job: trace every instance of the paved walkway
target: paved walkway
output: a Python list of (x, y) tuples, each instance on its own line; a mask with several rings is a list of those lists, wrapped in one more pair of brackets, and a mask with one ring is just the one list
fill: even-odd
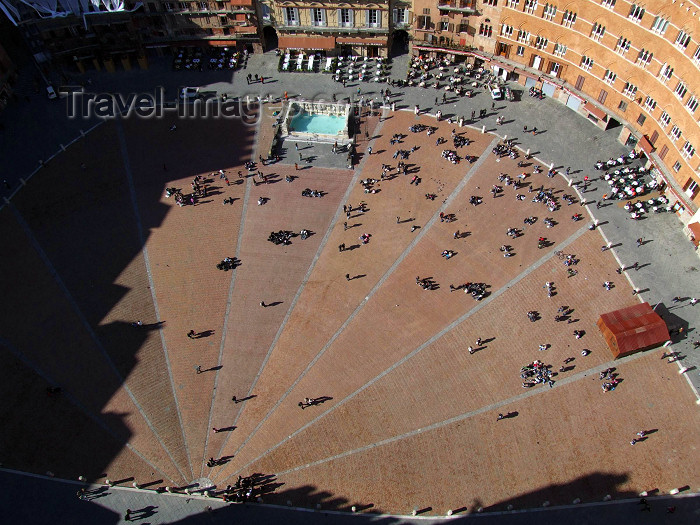
[[(123, 520), (127, 509), (135, 511), (136, 523), (148, 524), (184, 523), (189, 524), (234, 523), (244, 525), (277, 525), (281, 523), (292, 525), (419, 525), (476, 523), (482, 525), (529, 525), (546, 520), (553, 523), (565, 522), (574, 525), (584, 525), (611, 521), (616, 523), (693, 524), (697, 521), (696, 513), (700, 496), (692, 494), (674, 498), (648, 498), (651, 508), (651, 512), (642, 512), (638, 500), (616, 501), (546, 509), (463, 516), (467, 512), (474, 513), (474, 509), (458, 509), (450, 519), (367, 514), (362, 512), (352, 516), (349, 512), (330, 512), (326, 510), (294, 509), (263, 504), (227, 505), (218, 500), (174, 495), (159, 495), (152, 491), (117, 487), (87, 486), (96, 493), (87, 500), (79, 500), (75, 493), (84, 485), (80, 483), (22, 474), (0, 468), (0, 502), (5, 520), (10, 523), (30, 523), (34, 525), (73, 525), (77, 519), (83, 522), (110, 524), (134, 523)], [(673, 514), (666, 512), (669, 505), (677, 508)]]

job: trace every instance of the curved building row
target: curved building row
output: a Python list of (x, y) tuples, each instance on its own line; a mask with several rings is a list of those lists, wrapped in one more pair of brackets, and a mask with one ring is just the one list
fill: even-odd
[(321, 0), (285, 0), (167, 1), (159, 0), (80, 3), (55, 4), (53, 11), (46, 9), (44, 1), (0, 0), (4, 13), (21, 28), (38, 61), (59, 62), (62, 68), (71, 63), (80, 69), (95, 67), (130, 67), (133, 61), (146, 68), (148, 48), (163, 54), (169, 48), (196, 45), (237, 47), (254, 53), (275, 47), (315, 51), (327, 54), (351, 53), (368, 56), (385, 56), (408, 49), (413, 53), (483, 61), (502, 77), (542, 89), (600, 127), (620, 127), (620, 141), (643, 150), (675, 196), (676, 209), (684, 224), (692, 221), (700, 203), (700, 131), (700, 0), (546, 0)]

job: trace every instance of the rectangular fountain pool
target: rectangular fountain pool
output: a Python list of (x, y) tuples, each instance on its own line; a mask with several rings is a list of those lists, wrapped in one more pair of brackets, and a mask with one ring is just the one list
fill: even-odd
[(323, 135), (336, 135), (345, 130), (347, 118), (340, 116), (313, 114), (303, 112), (292, 118), (290, 126), (290, 131)]
[(288, 138), (293, 140), (319, 142), (329, 142), (341, 145), (350, 142), (349, 129), (351, 105), (343, 103), (333, 103), (296, 100), (291, 102), (284, 110), (284, 116), (280, 123), (279, 135), (283, 140)]

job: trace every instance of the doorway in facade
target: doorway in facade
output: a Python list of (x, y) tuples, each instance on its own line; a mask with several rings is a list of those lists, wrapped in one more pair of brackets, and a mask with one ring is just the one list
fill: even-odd
[(391, 49), (391, 56), (393, 57), (402, 55), (408, 53), (408, 47), (409, 37), (408, 33), (404, 30), (396, 30), (393, 34), (392, 44)]
[(278, 46), (278, 36), (276, 31), (272, 26), (267, 26), (263, 28), (263, 38), (265, 47), (265, 51), (275, 50)]

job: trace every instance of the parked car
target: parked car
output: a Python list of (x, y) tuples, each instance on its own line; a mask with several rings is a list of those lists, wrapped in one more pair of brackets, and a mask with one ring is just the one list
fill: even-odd
[(489, 88), (492, 99), (496, 100), (500, 100), (503, 96), (501, 91), (499, 87), (496, 85), (491, 85)]
[(53, 86), (49, 84), (46, 88), (48, 98), (51, 99), (55, 99), (57, 98), (57, 94)]

